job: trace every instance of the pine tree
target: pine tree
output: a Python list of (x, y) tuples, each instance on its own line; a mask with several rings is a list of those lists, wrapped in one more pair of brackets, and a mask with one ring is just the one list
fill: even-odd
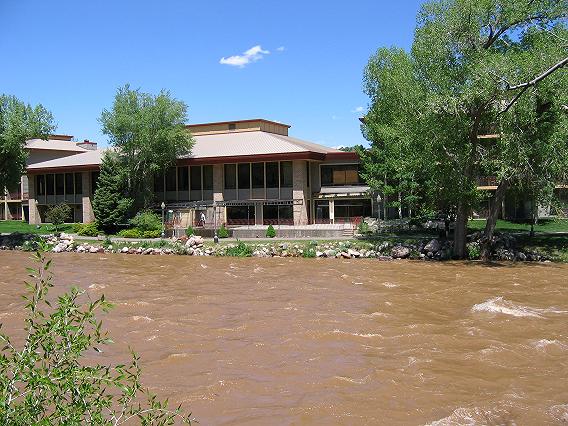
[(119, 225), (127, 222), (128, 216), (133, 205), (133, 200), (124, 195), (126, 193), (121, 176), (120, 167), (117, 157), (113, 152), (107, 151), (103, 157), (98, 182), (93, 201), (93, 209), (100, 228), (107, 233), (115, 231)]

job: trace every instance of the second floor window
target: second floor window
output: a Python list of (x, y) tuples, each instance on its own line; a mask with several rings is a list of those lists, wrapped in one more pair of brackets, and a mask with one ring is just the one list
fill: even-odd
[(321, 186), (334, 186), (357, 185), (362, 183), (362, 182), (359, 176), (359, 170), (358, 165), (355, 164), (351, 165), (321, 165)]

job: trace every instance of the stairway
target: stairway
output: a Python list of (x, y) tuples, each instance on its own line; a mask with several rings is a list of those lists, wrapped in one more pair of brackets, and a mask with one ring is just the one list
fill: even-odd
[(345, 237), (353, 237), (354, 235), (354, 227), (352, 226), (345, 226), (342, 232), (342, 236)]

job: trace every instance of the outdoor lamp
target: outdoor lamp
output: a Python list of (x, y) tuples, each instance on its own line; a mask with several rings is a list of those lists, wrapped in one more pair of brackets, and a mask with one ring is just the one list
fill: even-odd
[(162, 227), (161, 238), (164, 238), (165, 236), (165, 229), (164, 222), (165, 208), (166, 206), (164, 202), (162, 201), (161, 205), (162, 213)]

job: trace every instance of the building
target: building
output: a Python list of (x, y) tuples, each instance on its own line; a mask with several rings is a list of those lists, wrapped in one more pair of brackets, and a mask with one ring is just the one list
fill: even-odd
[[(26, 141), (26, 149), (28, 153), (27, 166), (29, 167), (34, 164), (83, 153), (89, 150), (96, 149), (96, 144), (89, 141), (79, 142), (73, 142), (73, 136), (67, 135), (50, 135), (48, 140), (34, 139)], [(21, 181), (13, 188), (7, 188), (3, 194), (0, 193), (0, 220), (29, 220), (29, 186), (28, 177), (24, 174)]]
[[(176, 166), (154, 180), (156, 206), (164, 203), (173, 220), (179, 227), (196, 226), (204, 215), (206, 226), (216, 227), (223, 223), (228, 226), (282, 224), (303, 225), (317, 223), (331, 223), (358, 222), (361, 217), (370, 216), (377, 210), (368, 187), (361, 181), (359, 173), (359, 159), (356, 153), (341, 151), (288, 136), (289, 125), (261, 119), (187, 125), (188, 130), (194, 135), (196, 143), (190, 155), (178, 158)], [(103, 150), (89, 150), (79, 147), (82, 151), (30, 163), (28, 167), (28, 217), (30, 223), (42, 223), (49, 206), (66, 203), (73, 207), (73, 221), (88, 223), (95, 220), (92, 207), (93, 194), (96, 188)]]

